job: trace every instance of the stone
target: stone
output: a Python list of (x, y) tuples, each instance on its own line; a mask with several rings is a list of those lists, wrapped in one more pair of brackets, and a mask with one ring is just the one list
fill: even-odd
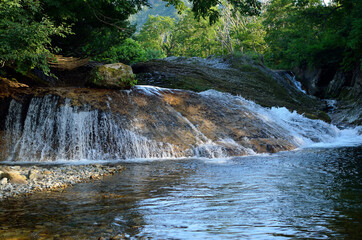
[(171, 57), (164, 59), (153, 60), (146, 62), (142, 62), (132, 65), (133, 72), (136, 74), (139, 85), (151, 85), (166, 88), (192, 90), (198, 92), (213, 89), (223, 92), (227, 92), (236, 95), (240, 95), (265, 107), (283, 106), (291, 110), (295, 110), (300, 113), (312, 113), (324, 107), (320, 101), (294, 89), (290, 84), (273, 71), (245, 57), (230, 56), (223, 58), (213, 58), (203, 59), (199, 58)]
[(129, 89), (136, 84), (136, 80), (131, 67), (127, 65), (120, 63), (115, 63), (113, 64), (108, 64), (96, 67), (92, 71), (89, 76), (87, 80), (86, 85), (97, 88), (114, 89)]
[(2, 178), (0, 181), (0, 185), (6, 185), (8, 183), (8, 179), (6, 178)]
[(328, 85), (325, 91), (325, 97), (328, 98), (334, 98), (338, 97), (339, 93), (342, 91), (342, 87), (345, 85), (346, 81), (346, 76), (342, 70), (338, 71), (337, 71), (332, 80)]
[(20, 172), (16, 171), (8, 171), (1, 175), (4, 177), (9, 179), (10, 181), (10, 183), (21, 184), (26, 184), (27, 182), (26, 177), (20, 174)]
[(17, 171), (19, 171), (21, 169), (20, 166), (12, 166), (11, 169)]
[(124, 234), (120, 235), (122, 234), (118, 234), (118, 235), (111, 237), (110, 240), (120, 240), (125, 239), (125, 235)]
[(34, 169), (30, 169), (32, 170), (29, 170), (28, 174), (28, 178), (29, 180), (33, 180), (41, 178), (41, 175), (38, 173), (40, 172)]

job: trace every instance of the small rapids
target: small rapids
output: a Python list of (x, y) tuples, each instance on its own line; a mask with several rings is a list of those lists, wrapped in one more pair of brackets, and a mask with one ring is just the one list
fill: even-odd
[(299, 114), (295, 111), (291, 112), (286, 107), (280, 107), (264, 108), (253, 102), (245, 99), (239, 96), (235, 96), (225, 93), (218, 92), (213, 90), (208, 90), (199, 94), (217, 98), (230, 108), (237, 107), (238, 104), (242, 105), (250, 111), (257, 119), (261, 119), (266, 126), (272, 126), (278, 131), (283, 132), (284, 136), (294, 144), (299, 147), (303, 148), (316, 147), (330, 147), (357, 146), (362, 144), (362, 126), (352, 128), (340, 129), (333, 125), (320, 120), (313, 120), (305, 117)]
[(293, 72), (289, 71), (280, 71), (278, 74), (282, 77), (286, 78), (297, 90), (305, 94), (307, 94), (305, 90), (302, 87), (302, 86), (301, 82), (297, 81), (295, 75), (294, 76)]
[(283, 108), (264, 108), (241, 97), (210, 90), (201, 93), (144, 86), (137, 86), (129, 91), (118, 91), (115, 97), (106, 100), (104, 109), (98, 109), (89, 105), (74, 105), (71, 99), (66, 99), (53, 95), (32, 98), (28, 104), (11, 99), (5, 123), (5, 130), (2, 137), (4, 143), (1, 147), (0, 161), (42, 161), (95, 160), (111, 160), (137, 158), (164, 158), (201, 157), (214, 158), (247, 155), (309, 147), (323, 147), (356, 146), (362, 143), (361, 127), (342, 129), (319, 120), (312, 120)]

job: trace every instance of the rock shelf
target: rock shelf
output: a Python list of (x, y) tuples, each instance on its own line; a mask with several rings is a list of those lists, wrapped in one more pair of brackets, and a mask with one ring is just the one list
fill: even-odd
[(91, 165), (60, 165), (38, 166), (25, 166), (21, 165), (11, 166), (0, 165), (0, 201), (5, 199), (22, 195), (27, 195), (41, 191), (50, 191), (70, 186), (77, 183), (90, 181), (100, 179), (105, 176), (114, 174), (122, 171), (126, 168), (122, 166), (113, 166), (97, 164)]

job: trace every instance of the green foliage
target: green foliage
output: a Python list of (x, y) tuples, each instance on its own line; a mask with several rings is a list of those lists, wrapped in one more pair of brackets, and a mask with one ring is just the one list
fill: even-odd
[(362, 55), (362, 1), (358, 0), (344, 0), (334, 1), (329, 5), (324, 5), (323, 1), (315, 0), (307, 0), (303, 1), (291, 0), (273, 0), (267, 7), (265, 15), (266, 19), (264, 23), (267, 29), (266, 40), (270, 47), (266, 57), (274, 65), (285, 68), (289, 68), (297, 66), (309, 65), (315, 67), (320, 67), (337, 68), (341, 66), (346, 70), (351, 70), (360, 59)]
[[(66, 56), (84, 57), (89, 56), (98, 56), (98, 59), (105, 59), (110, 62), (122, 59), (131, 63), (152, 57), (162, 57), (164, 53), (169, 55), (172, 47), (167, 44), (171, 42), (170, 38), (163, 41), (161, 49), (155, 47), (143, 49), (138, 54), (135, 50), (140, 48), (128, 40), (136, 30), (128, 21), (130, 15), (137, 13), (143, 7), (151, 6), (148, 0), (133, 0), (129, 1), (119, 0), (74, 0), (65, 2), (61, 0), (1, 0), (0, 5), (0, 65), (15, 65), (18, 71), (25, 72), (30, 69), (37, 67), (48, 73), (49, 71), (48, 60), (52, 58), (52, 54), (57, 52)], [(218, 0), (191, 0), (196, 17), (209, 17), (211, 22), (216, 22), (217, 11), (214, 7), (218, 5)], [(183, 0), (163, 0), (168, 5), (174, 5), (176, 10), (180, 12), (186, 8)], [(235, 1), (229, 0), (236, 8), (241, 9)], [(247, 5), (251, 2), (256, 2), (256, 0), (244, 0)], [(70, 26), (74, 34), (70, 34)], [(195, 42), (189, 38), (189, 43)], [(129, 45), (129, 50), (125, 47)], [(202, 47), (206, 45), (197, 45)]]
[[(91, 0), (93, 1), (78, 0), (68, 1), (65, 5), (63, 0), (42, 0), (44, 11), (58, 26), (61, 23), (72, 24), (72, 30), (75, 34), (64, 39), (60, 38), (53, 38), (53, 44), (61, 48), (64, 55), (81, 56), (95, 56), (109, 50), (112, 46), (119, 45), (126, 39), (132, 36), (136, 29), (135, 26), (130, 25), (129, 21), (129, 17), (137, 12), (144, 7), (148, 7), (156, 4), (160, 4), (159, 1), (137, 0), (126, 1), (122, 0)], [(192, 8), (196, 18), (207, 18), (212, 22), (216, 22), (219, 15), (217, 7), (219, 0), (191, 0)], [(248, 14), (257, 14), (260, 3), (256, 0), (246, 0), (240, 1), (232, 0), (228, 0), (234, 7), (234, 11), (242, 11)], [(180, 12), (186, 9), (186, 5), (184, 4), (184, 0), (163, 0), (167, 6), (173, 5), (176, 10)]]
[(223, 6), (219, 23), (217, 27), (217, 39), (221, 42), (222, 46), (228, 54), (233, 54), (237, 52), (245, 53), (248, 52), (263, 53), (266, 48), (266, 44), (264, 39), (266, 32), (262, 23), (262, 18), (254, 16), (252, 17), (248, 16), (244, 16), (238, 12), (234, 12), (232, 5), (225, 0), (222, 1)]
[[(208, 19), (211, 24), (215, 23), (219, 20), (220, 14), (220, 8), (217, 8), (222, 4), (223, 0), (189, 0), (192, 6), (192, 11), (197, 19), (203, 18), (204, 19)], [(261, 8), (261, 2), (257, 0), (226, 0), (232, 7), (234, 13), (238, 12), (244, 15), (248, 16), (259, 15)], [(180, 12), (186, 9), (184, 1), (180, 0), (165, 0), (163, 1), (168, 2), (175, 6), (178, 11)]]
[(111, 47), (109, 50), (92, 59), (98, 61), (109, 63), (113, 63), (122, 62), (126, 64), (132, 64), (138, 62), (146, 61), (152, 59), (165, 57), (160, 51), (151, 49), (145, 49), (136, 41), (132, 39), (128, 38), (122, 44)]
[(127, 83), (132, 87), (136, 85), (138, 81), (135, 74), (133, 74), (128, 78), (122, 79), (123, 82)]
[(173, 32), (174, 48), (172, 55), (179, 56), (183, 56), (192, 57), (196, 56), (201, 57), (206, 57), (210, 55), (219, 55), (223, 53), (220, 42), (218, 42), (215, 34), (217, 25), (209, 25), (208, 20), (204, 19), (195, 20), (195, 14), (190, 11), (186, 11), (182, 17), (177, 23)]
[(61, 0), (42, 0), (44, 7), (44, 12), (56, 23), (65, 22), (72, 25), (72, 30), (75, 34), (64, 39), (58, 38), (53, 38), (53, 44), (61, 48), (63, 55), (74, 56), (94, 56), (102, 53), (108, 50), (112, 46), (120, 44), (134, 33), (135, 27), (130, 25), (128, 18), (131, 14), (135, 14), (143, 6), (148, 6), (148, 0), (134, 0), (130, 1), (118, 0), (94, 0), (90, 1), (80, 0), (67, 1), (67, 3)]
[(136, 36), (137, 40), (141, 42), (144, 47), (164, 52), (168, 56), (172, 54), (172, 49), (174, 46), (173, 35), (172, 33), (175, 27), (175, 19), (169, 17), (155, 16), (151, 15), (141, 29), (139, 34)]
[(145, 48), (161, 51), (165, 56), (187, 56), (191, 57), (195, 56), (206, 57), (212, 54), (221, 54), (221, 48), (216, 38), (215, 33), (216, 25), (211, 26), (207, 20), (200, 19), (200, 21), (196, 20), (194, 14), (190, 10), (186, 10), (178, 22), (170, 17), (150, 16), (146, 23), (144, 24), (136, 38)]
[(155, 49), (149, 48), (148, 48), (144, 51), (146, 51), (146, 58), (147, 60), (156, 59), (160, 59), (168, 57), (161, 51)]
[(64, 37), (66, 33), (70, 33), (69, 28), (66, 28), (64, 24), (55, 25), (46, 15), (38, 17), (42, 10), (42, 7), (39, 1), (33, 0), (2, 0), (0, 3), (0, 63), (2, 66), (6, 65), (15, 67), (20, 72), (25, 74), (28, 70), (37, 67), (43, 70), (46, 74), (49, 73), (48, 60), (52, 58), (53, 54), (57, 49), (51, 46), (51, 36), (57, 36)]
[(236, 52), (254, 52), (263, 53), (266, 47), (264, 39), (265, 31), (260, 17), (247, 17), (243, 16), (239, 13), (234, 13), (232, 6), (225, 1), (221, 1), (224, 5), (219, 20), (210, 26), (208, 19), (201, 19), (197, 20), (191, 9), (185, 10), (178, 21), (170, 17), (154, 16), (150, 16), (146, 23), (142, 27), (136, 38), (145, 48), (155, 49), (161, 51), (168, 56), (206, 57), (212, 55), (232, 54)]
[(170, 6), (166, 7), (167, 3), (161, 0), (151, 0), (150, 3), (151, 7), (145, 7), (141, 9), (143, 10), (129, 17), (131, 23), (136, 25), (138, 31), (140, 30), (142, 26), (146, 23), (150, 15), (151, 16), (158, 16), (169, 17), (173, 19), (178, 20), (180, 15), (177, 14), (177, 11), (174, 6)]

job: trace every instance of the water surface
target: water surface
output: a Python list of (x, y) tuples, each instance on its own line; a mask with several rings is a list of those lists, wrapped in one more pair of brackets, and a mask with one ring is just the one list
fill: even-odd
[(362, 146), (348, 148), (322, 149), (315, 148), (281, 153), (273, 155), (242, 157), (227, 159), (199, 159), (138, 161), (123, 163), (127, 168), (126, 172), (106, 178), (102, 181), (80, 184), (62, 191), (53, 193), (41, 193), (22, 199), (0, 202), (0, 238), (21, 237), (33, 239), (44, 238), (96, 239), (121, 234), (130, 239), (146, 238), (163, 239), (362, 239)]

